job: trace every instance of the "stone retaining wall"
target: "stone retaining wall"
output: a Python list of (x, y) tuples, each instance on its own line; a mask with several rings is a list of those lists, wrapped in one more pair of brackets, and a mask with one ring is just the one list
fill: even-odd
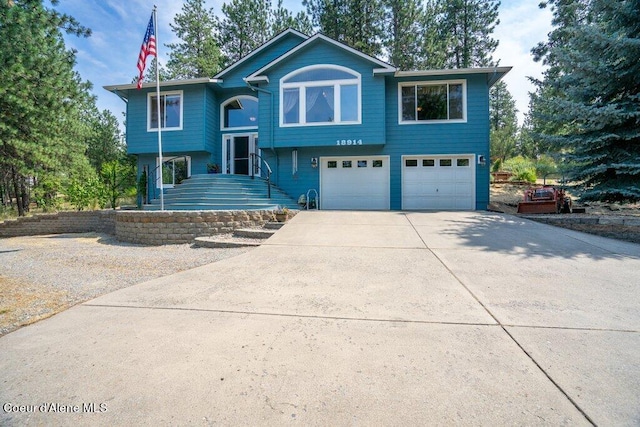
[[(149, 245), (175, 244), (190, 243), (197, 237), (229, 233), (239, 228), (250, 227), (259, 227), (274, 219), (274, 212), (269, 210), (252, 211), (126, 211), (102, 210), (98, 211), (63, 212), (53, 214), (43, 214), (9, 220), (0, 223), (0, 237), (9, 237), (54, 234), (94, 232), (115, 235), (119, 241)], [(296, 211), (290, 211), (289, 217), (295, 215)]]
[(217, 234), (231, 233), (235, 229), (246, 227), (258, 227), (274, 219), (274, 211), (264, 210), (262, 211), (119, 211), (116, 220), (116, 237), (119, 241), (150, 245), (191, 243), (196, 237), (209, 236)]
[(634, 216), (604, 216), (584, 214), (584, 215), (576, 214), (571, 215), (540, 214), (538, 215), (520, 215), (522, 217), (549, 224), (580, 224), (603, 225), (614, 225), (632, 227), (640, 227), (640, 217)]
[(54, 234), (73, 233), (96, 232), (110, 234), (115, 234), (116, 226), (116, 215), (117, 211), (111, 210), (102, 210), (98, 211), (68, 211), (51, 214), (40, 214), (28, 217), (20, 217), (16, 219), (4, 221), (0, 223), (0, 237), (10, 237)]

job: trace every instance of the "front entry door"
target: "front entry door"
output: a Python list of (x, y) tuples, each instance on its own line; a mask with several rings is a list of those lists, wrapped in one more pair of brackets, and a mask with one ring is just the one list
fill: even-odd
[(250, 170), (249, 169), (249, 163), (250, 159), (249, 150), (249, 144), (250, 136), (237, 136), (233, 138), (233, 148), (234, 156), (233, 160), (234, 166), (234, 174), (248, 175)]
[(237, 134), (235, 135), (225, 135), (223, 138), (223, 158), (225, 161), (223, 169), (223, 173), (228, 174), (250, 175), (250, 166), (252, 154), (260, 154), (257, 147), (258, 141), (258, 134)]

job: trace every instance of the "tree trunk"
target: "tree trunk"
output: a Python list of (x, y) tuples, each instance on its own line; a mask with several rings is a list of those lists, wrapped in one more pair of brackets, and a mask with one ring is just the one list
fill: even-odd
[(25, 212), (29, 212), (30, 200), (30, 194), (26, 185), (25, 184), (25, 179), (23, 176), (20, 182), (20, 184), (21, 195), (20, 196), (24, 213)]
[(14, 193), (16, 199), (16, 203), (18, 210), (18, 215), (20, 216), (24, 216), (25, 214), (22, 203), (22, 200), (19, 195), (19, 184), (18, 180), (19, 178), (15, 171), (15, 168), (12, 166), (11, 170), (13, 187)]

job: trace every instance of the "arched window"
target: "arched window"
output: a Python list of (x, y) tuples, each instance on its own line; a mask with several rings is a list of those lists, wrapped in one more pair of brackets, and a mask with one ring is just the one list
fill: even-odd
[(339, 124), (359, 124), (361, 120), (361, 77), (359, 73), (344, 67), (326, 64), (328, 65), (316, 65), (302, 68), (286, 75), (280, 80), (280, 126), (288, 126)]
[(221, 124), (222, 129), (247, 128), (256, 128), (258, 125), (258, 102), (257, 98), (250, 96), (237, 96), (226, 101), (222, 104), (221, 113)]

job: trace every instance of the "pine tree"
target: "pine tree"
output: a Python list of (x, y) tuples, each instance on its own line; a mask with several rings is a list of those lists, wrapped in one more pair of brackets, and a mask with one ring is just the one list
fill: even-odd
[(298, 12), (295, 16), (291, 14), (291, 12), (282, 5), (282, 0), (278, 0), (278, 4), (271, 14), (271, 31), (272, 35), (276, 35), (289, 28), (294, 29), (304, 34), (312, 34), (313, 28), (310, 19), (304, 12)]
[(423, 29), (420, 24), (425, 20), (420, 0), (386, 0), (386, 15), (384, 47), (388, 53), (390, 63), (402, 70), (412, 70), (417, 68), (420, 61), (420, 57), (422, 34)]
[(378, 56), (382, 54), (382, 46), (384, 37), (385, 13), (383, 0), (304, 0), (303, 4), (306, 8), (313, 24), (318, 27), (320, 32), (336, 40), (346, 44), (360, 51), (372, 56)]
[(489, 112), (490, 130), (491, 156), (492, 160), (500, 159), (502, 162), (515, 153), (518, 127), (517, 116), (517, 110), (515, 106), (515, 102), (504, 81), (500, 81), (494, 85), (490, 91), (490, 108)]
[(180, 38), (181, 42), (166, 45), (171, 50), (167, 64), (168, 74), (176, 79), (183, 79), (213, 77), (220, 69), (221, 63), (221, 53), (216, 41), (216, 20), (213, 9), (205, 9), (205, 0), (187, 0), (182, 7), (182, 13), (176, 14), (174, 21), (170, 26), (174, 33)]
[(443, 5), (442, 0), (426, 0), (423, 15), (423, 19), (420, 23), (422, 27), (421, 53), (417, 59), (419, 62), (418, 67), (422, 69), (442, 69), (446, 66), (448, 55), (448, 46), (454, 43), (451, 35), (440, 29), (443, 12)]
[(272, 35), (270, 25), (271, 0), (233, 0), (221, 6), (225, 18), (218, 22), (220, 44), (224, 57), (224, 64), (228, 65), (237, 61), (270, 39)]
[[(495, 65), (492, 56), (499, 42), (490, 36), (499, 23), (498, 12), (500, 1), (494, 0), (435, 0), (428, 3), (428, 7), (434, 10), (427, 10), (427, 25), (433, 25), (438, 31), (428, 31), (425, 35), (425, 46), (431, 49), (427, 54), (427, 65), (431, 68), (444, 68), (439, 66), (440, 59), (434, 49), (441, 48), (443, 43), (445, 57), (442, 65), (447, 68), (460, 68), (483, 67)], [(436, 57), (429, 60), (430, 54)]]
[(582, 189), (582, 198), (586, 200), (621, 201), (640, 201), (640, 60), (640, 2), (631, 0), (611, 2), (606, 0), (562, 1), (555, 0), (549, 3), (554, 7), (554, 23), (558, 26), (550, 35), (549, 42), (538, 46), (534, 52), (550, 66), (540, 86), (544, 97), (540, 100), (544, 107), (538, 113), (537, 120), (550, 123), (540, 137), (562, 149), (573, 166), (569, 177)]
[(85, 149), (81, 139), (76, 137), (82, 128), (79, 106), (88, 92), (89, 85), (82, 83), (73, 68), (75, 62), (74, 53), (65, 49), (61, 29), (80, 36), (87, 36), (91, 33), (71, 17), (44, 7), (41, 0), (16, 0), (12, 2), (0, 2), (0, 67), (3, 71), (3, 80), (0, 86), (0, 109), (2, 116), (0, 123), (0, 170), (11, 180), (11, 190), (16, 200), (19, 216), (28, 211), (30, 192), (34, 183), (40, 182), (45, 175), (71, 169), (78, 163), (88, 164), (84, 155)]

